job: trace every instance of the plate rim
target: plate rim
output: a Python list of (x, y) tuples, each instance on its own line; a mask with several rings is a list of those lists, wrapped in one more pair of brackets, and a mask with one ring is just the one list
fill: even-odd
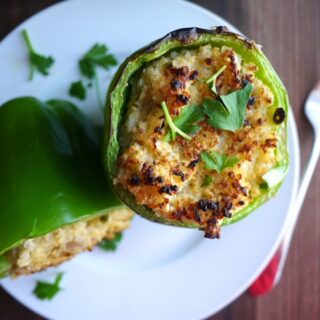
[[(293, 186), (290, 201), (284, 222), (276, 240), (268, 255), (264, 258), (256, 272), (249, 277), (245, 284), (236, 291), (227, 299), (208, 314), (203, 314), (203, 318), (209, 317), (215, 314), (238, 298), (250, 285), (264, 269), (278, 248), (286, 229), (289, 224), (290, 212), (294, 205), (294, 200), (297, 193), (300, 180), (300, 170), (301, 166), (300, 151), (300, 146), (297, 127), (292, 108), (290, 107), (289, 112), (288, 127), (287, 131), (292, 140), (293, 149), (290, 153), (290, 157), (294, 155), (295, 166), (290, 168), (293, 169)], [(241, 34), (241, 31), (219, 15), (197, 4), (188, 1), (180, 0), (165, 0), (168, 2), (173, 2), (187, 6), (215, 20), (233, 30)], [(39, 15), (56, 7), (65, 5), (66, 1), (55, 3), (34, 14), (23, 21), (7, 34), (0, 42), (0, 46), (14, 33)], [(20, 303), (30, 310), (41, 316), (48, 318), (46, 315), (36, 309), (35, 305), (28, 305), (25, 301), (18, 299), (14, 293), (0, 282), (1, 287), (11, 296)], [(75, 2), (85, 2), (91, 0), (68, 0)]]

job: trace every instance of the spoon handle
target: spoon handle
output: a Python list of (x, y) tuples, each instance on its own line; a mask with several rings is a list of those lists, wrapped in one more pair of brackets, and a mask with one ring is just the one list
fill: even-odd
[(275, 280), (275, 284), (278, 282), (281, 276), (289, 249), (292, 237), (299, 215), (302, 206), (316, 166), (320, 153), (320, 133), (316, 132), (315, 140), (313, 146), (308, 162), (305, 167), (303, 173), (300, 187), (298, 191), (297, 196), (291, 217), (282, 243), (282, 256), (280, 260), (279, 267)]
[(320, 154), (320, 130), (315, 130), (315, 138), (309, 158), (304, 170), (299, 190), (298, 190), (294, 208), (290, 214), (290, 219), (286, 229), (286, 231), (282, 241), (277, 251), (265, 269), (252, 284), (249, 289), (250, 294), (255, 296), (265, 294), (271, 290), (279, 281), (283, 272), (294, 230), (299, 216), (300, 210), (302, 206), (314, 171)]

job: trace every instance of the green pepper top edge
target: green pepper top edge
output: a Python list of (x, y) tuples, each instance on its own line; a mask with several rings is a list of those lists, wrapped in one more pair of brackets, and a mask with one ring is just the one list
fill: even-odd
[[(110, 178), (114, 177), (117, 171), (116, 162), (120, 150), (118, 140), (119, 133), (118, 131), (122, 121), (123, 112), (122, 108), (125, 103), (127, 86), (128, 82), (137, 71), (148, 63), (173, 50), (182, 49), (190, 49), (199, 47), (206, 44), (211, 44), (218, 47), (225, 46), (233, 48), (242, 58), (247, 59), (255, 63), (258, 67), (257, 77), (265, 83), (270, 89), (274, 95), (274, 101), (273, 106), (281, 106), (288, 114), (289, 103), (286, 91), (282, 83), (270, 63), (262, 52), (259, 46), (239, 35), (231, 32), (226, 27), (217, 27), (212, 30), (208, 30), (199, 28), (187, 28), (176, 30), (157, 40), (137, 51), (127, 58), (119, 68), (112, 81), (107, 94), (106, 110), (105, 115), (104, 158), (104, 162), (106, 170)], [(112, 187), (120, 199), (136, 212), (148, 219), (160, 223), (180, 226), (185, 227), (194, 227), (197, 225), (168, 221), (160, 217), (155, 216), (151, 210), (144, 206), (137, 204), (133, 196), (127, 191), (117, 185)], [(261, 197), (253, 200), (250, 205), (240, 211), (230, 219), (224, 220), (223, 224), (229, 224), (235, 222), (244, 217), (276, 194), (283, 181), (283, 180), (269, 190), (264, 192)], [(278, 132), (282, 132), (279, 151), (285, 155), (278, 165), (284, 167), (286, 172), (288, 170), (289, 162), (288, 150), (286, 141), (287, 129), (287, 119), (278, 126)]]

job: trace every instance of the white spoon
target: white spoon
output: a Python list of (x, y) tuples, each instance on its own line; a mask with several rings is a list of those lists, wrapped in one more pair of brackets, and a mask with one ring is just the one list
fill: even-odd
[(294, 208), (293, 209), (290, 214), (290, 221), (288, 225), (283, 239), (276, 253), (264, 271), (259, 276), (249, 288), (249, 292), (254, 295), (261, 295), (270, 291), (279, 281), (283, 272), (294, 230), (299, 216), (300, 210), (303, 204), (309, 185), (317, 163), (320, 153), (320, 81), (318, 83), (308, 96), (305, 105), (305, 113), (313, 128), (314, 132), (314, 140), (313, 147), (303, 173), (300, 186), (298, 190)]

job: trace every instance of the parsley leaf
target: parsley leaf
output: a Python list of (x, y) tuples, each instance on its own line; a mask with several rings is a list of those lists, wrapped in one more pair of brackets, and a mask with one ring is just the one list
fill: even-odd
[(204, 100), (203, 105), (204, 113), (209, 117), (208, 122), (212, 127), (226, 130), (234, 132), (242, 127), (245, 117), (247, 104), (249, 100), (250, 95), (253, 89), (251, 83), (248, 83), (243, 89), (234, 91), (227, 95), (223, 95), (218, 98), (222, 101), (217, 100), (207, 99)]
[(202, 187), (204, 187), (208, 186), (213, 182), (213, 178), (209, 175), (206, 175), (204, 178), (202, 185)]
[(118, 248), (117, 247), (123, 236), (121, 233), (118, 233), (113, 239), (109, 240), (103, 240), (99, 243), (99, 247), (106, 251), (114, 251)]
[[(161, 104), (165, 117), (167, 123), (170, 128), (171, 132), (171, 136), (174, 140), (176, 133), (180, 135), (184, 138), (188, 140), (189, 140), (193, 139), (185, 133), (176, 126), (171, 117), (166, 104), (164, 101)], [(166, 141), (166, 136), (165, 139)]]
[[(200, 121), (204, 119), (204, 115), (201, 108), (197, 106), (193, 105), (191, 106), (186, 106), (181, 109), (180, 115), (174, 118), (173, 123), (175, 127), (179, 129), (186, 134), (194, 134), (198, 132), (201, 128), (202, 127), (196, 124), (195, 123)], [(170, 141), (170, 139), (174, 140), (176, 137), (176, 131), (172, 130), (170, 126), (170, 131), (168, 132), (164, 138), (165, 141)]]
[(226, 69), (226, 65), (225, 65), (222, 67), (214, 74), (208, 79), (206, 81), (207, 84), (211, 84), (211, 89), (216, 95), (217, 93), (217, 92), (215, 84), (217, 77)]
[(86, 89), (83, 84), (81, 80), (76, 82), (71, 83), (70, 89), (69, 90), (69, 94), (74, 97), (76, 97), (81, 100), (84, 100), (86, 97)]
[(230, 118), (230, 114), (229, 112), (220, 101), (216, 100), (209, 99), (205, 99), (203, 102), (203, 110), (205, 114), (209, 117), (207, 121), (212, 127), (225, 130), (234, 131), (233, 122), (232, 124), (229, 118)]
[(37, 281), (37, 284), (33, 292), (33, 294), (37, 296), (39, 299), (43, 300), (45, 299), (50, 300), (61, 290), (60, 286), (59, 286), (63, 276), (63, 273), (59, 273), (56, 277), (56, 278), (53, 284), (51, 283), (46, 282), (42, 281)]
[(83, 75), (88, 78), (90, 79), (94, 78), (95, 74), (95, 67), (96, 65), (108, 70), (113, 66), (117, 65), (117, 61), (115, 57), (111, 54), (108, 53), (108, 47), (102, 44), (95, 44), (83, 57), (79, 62), (80, 69)]
[(83, 56), (79, 62), (79, 67), (82, 75), (90, 80), (94, 79), (98, 98), (101, 108), (103, 108), (103, 104), (100, 91), (96, 68), (98, 66), (103, 68), (108, 71), (112, 66), (116, 66), (118, 62), (117, 61), (113, 54), (108, 53), (109, 49), (105, 45), (96, 43), (98, 44), (93, 45), (89, 51)]
[(202, 161), (204, 162), (206, 169), (211, 170), (218, 171), (216, 172), (220, 173), (225, 169), (229, 167), (232, 167), (241, 160), (234, 156), (229, 156), (223, 155), (213, 151), (211, 152), (204, 152), (206, 151), (202, 152), (200, 156)]
[(48, 69), (53, 65), (54, 61), (54, 59), (50, 56), (45, 56), (40, 54), (36, 52), (35, 51), (32, 45), (30, 38), (26, 29), (25, 28), (22, 32), (23, 37), (27, 45), (29, 52), (29, 61), (31, 66), (30, 71), (29, 78), (30, 82), (33, 79), (34, 71), (37, 70), (42, 74), (44, 75), (48, 75), (49, 74)]

